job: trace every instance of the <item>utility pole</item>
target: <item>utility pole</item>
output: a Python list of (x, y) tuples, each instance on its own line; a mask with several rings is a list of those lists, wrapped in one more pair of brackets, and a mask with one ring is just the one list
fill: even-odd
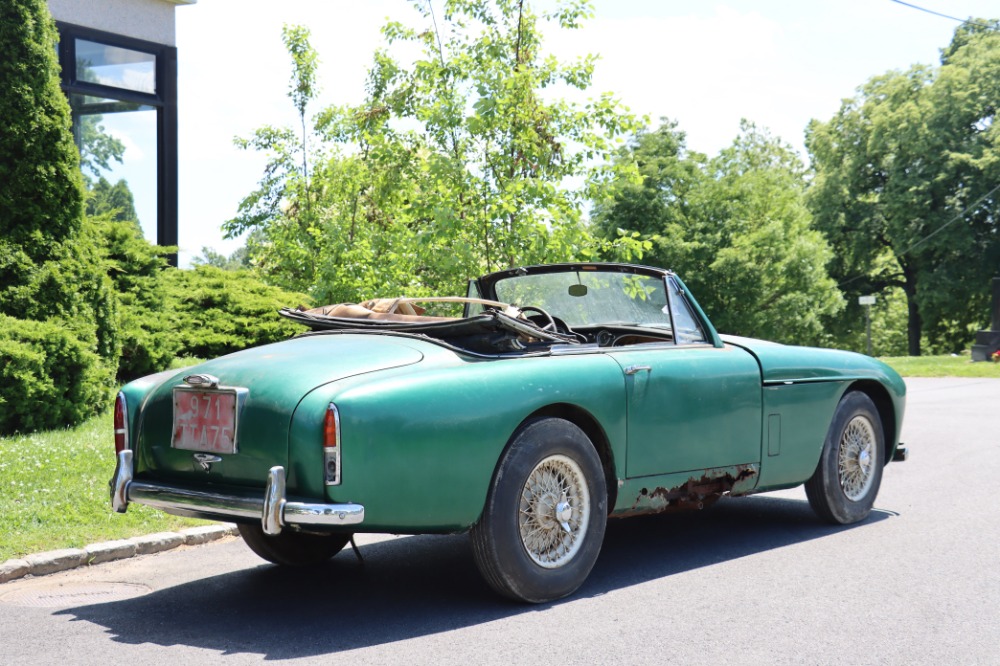
[(871, 327), (870, 312), (871, 306), (875, 304), (876, 300), (876, 295), (864, 295), (858, 297), (858, 303), (865, 307), (867, 343), (867, 355), (872, 356), (872, 351)]

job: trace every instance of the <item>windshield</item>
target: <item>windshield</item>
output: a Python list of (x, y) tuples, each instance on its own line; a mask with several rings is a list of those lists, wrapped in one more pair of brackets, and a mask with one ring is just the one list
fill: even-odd
[(660, 327), (670, 329), (670, 321), (664, 280), (660, 277), (609, 271), (579, 270), (513, 276), (497, 281), (494, 287), (497, 299), (520, 307), (532, 306), (541, 308), (573, 328), (612, 324)]

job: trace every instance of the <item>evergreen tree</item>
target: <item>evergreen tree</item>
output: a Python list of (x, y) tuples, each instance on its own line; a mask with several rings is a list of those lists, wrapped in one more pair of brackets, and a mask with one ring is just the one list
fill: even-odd
[(57, 34), (44, 0), (5, 0), (0, 5), (0, 76), (0, 116), (5, 124), (0, 136), (0, 262), (8, 269), (10, 260), (37, 262), (49, 258), (55, 245), (75, 235), (81, 226), (84, 194), (78, 152), (72, 140), (69, 105), (60, 88), (56, 50)]
[[(0, 325), (5, 357), (15, 360), (4, 378), (0, 402), (0, 432), (21, 428), (66, 426), (100, 409), (122, 346), (117, 334), (118, 300), (103, 268), (98, 237), (90, 226), (84, 226), (84, 192), (79, 156), (72, 138), (70, 108), (60, 88), (56, 50), (57, 32), (44, 0), (4, 0), (0, 5), (0, 116), (5, 124), (0, 136), (0, 316)], [(53, 363), (61, 368), (57, 382), (51, 370)], [(66, 396), (87, 396), (83, 401)]]

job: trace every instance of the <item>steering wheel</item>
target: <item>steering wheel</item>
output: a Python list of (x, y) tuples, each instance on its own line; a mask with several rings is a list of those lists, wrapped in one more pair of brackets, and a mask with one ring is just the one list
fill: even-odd
[(539, 326), (542, 331), (558, 332), (558, 329), (554, 319), (549, 313), (541, 308), (533, 306), (520, 306), (519, 308), (522, 312), (526, 312), (530, 311), (535, 312), (542, 316), (547, 321), (544, 326)]

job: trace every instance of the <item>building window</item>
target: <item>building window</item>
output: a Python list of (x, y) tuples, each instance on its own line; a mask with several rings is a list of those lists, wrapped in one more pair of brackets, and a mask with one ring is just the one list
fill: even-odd
[(97, 212), (114, 209), (120, 216), (136, 220), (146, 238), (160, 245), (177, 245), (177, 126), (176, 103), (176, 48), (64, 23), (57, 23), (60, 35), (59, 55), (62, 72), (62, 86), (70, 101), (74, 137), (81, 154), (81, 164), (88, 187), (95, 194), (91, 200)]
[(76, 77), (78, 81), (98, 84), (152, 95), (156, 95), (156, 54), (114, 46), (77, 38), (75, 44)]

